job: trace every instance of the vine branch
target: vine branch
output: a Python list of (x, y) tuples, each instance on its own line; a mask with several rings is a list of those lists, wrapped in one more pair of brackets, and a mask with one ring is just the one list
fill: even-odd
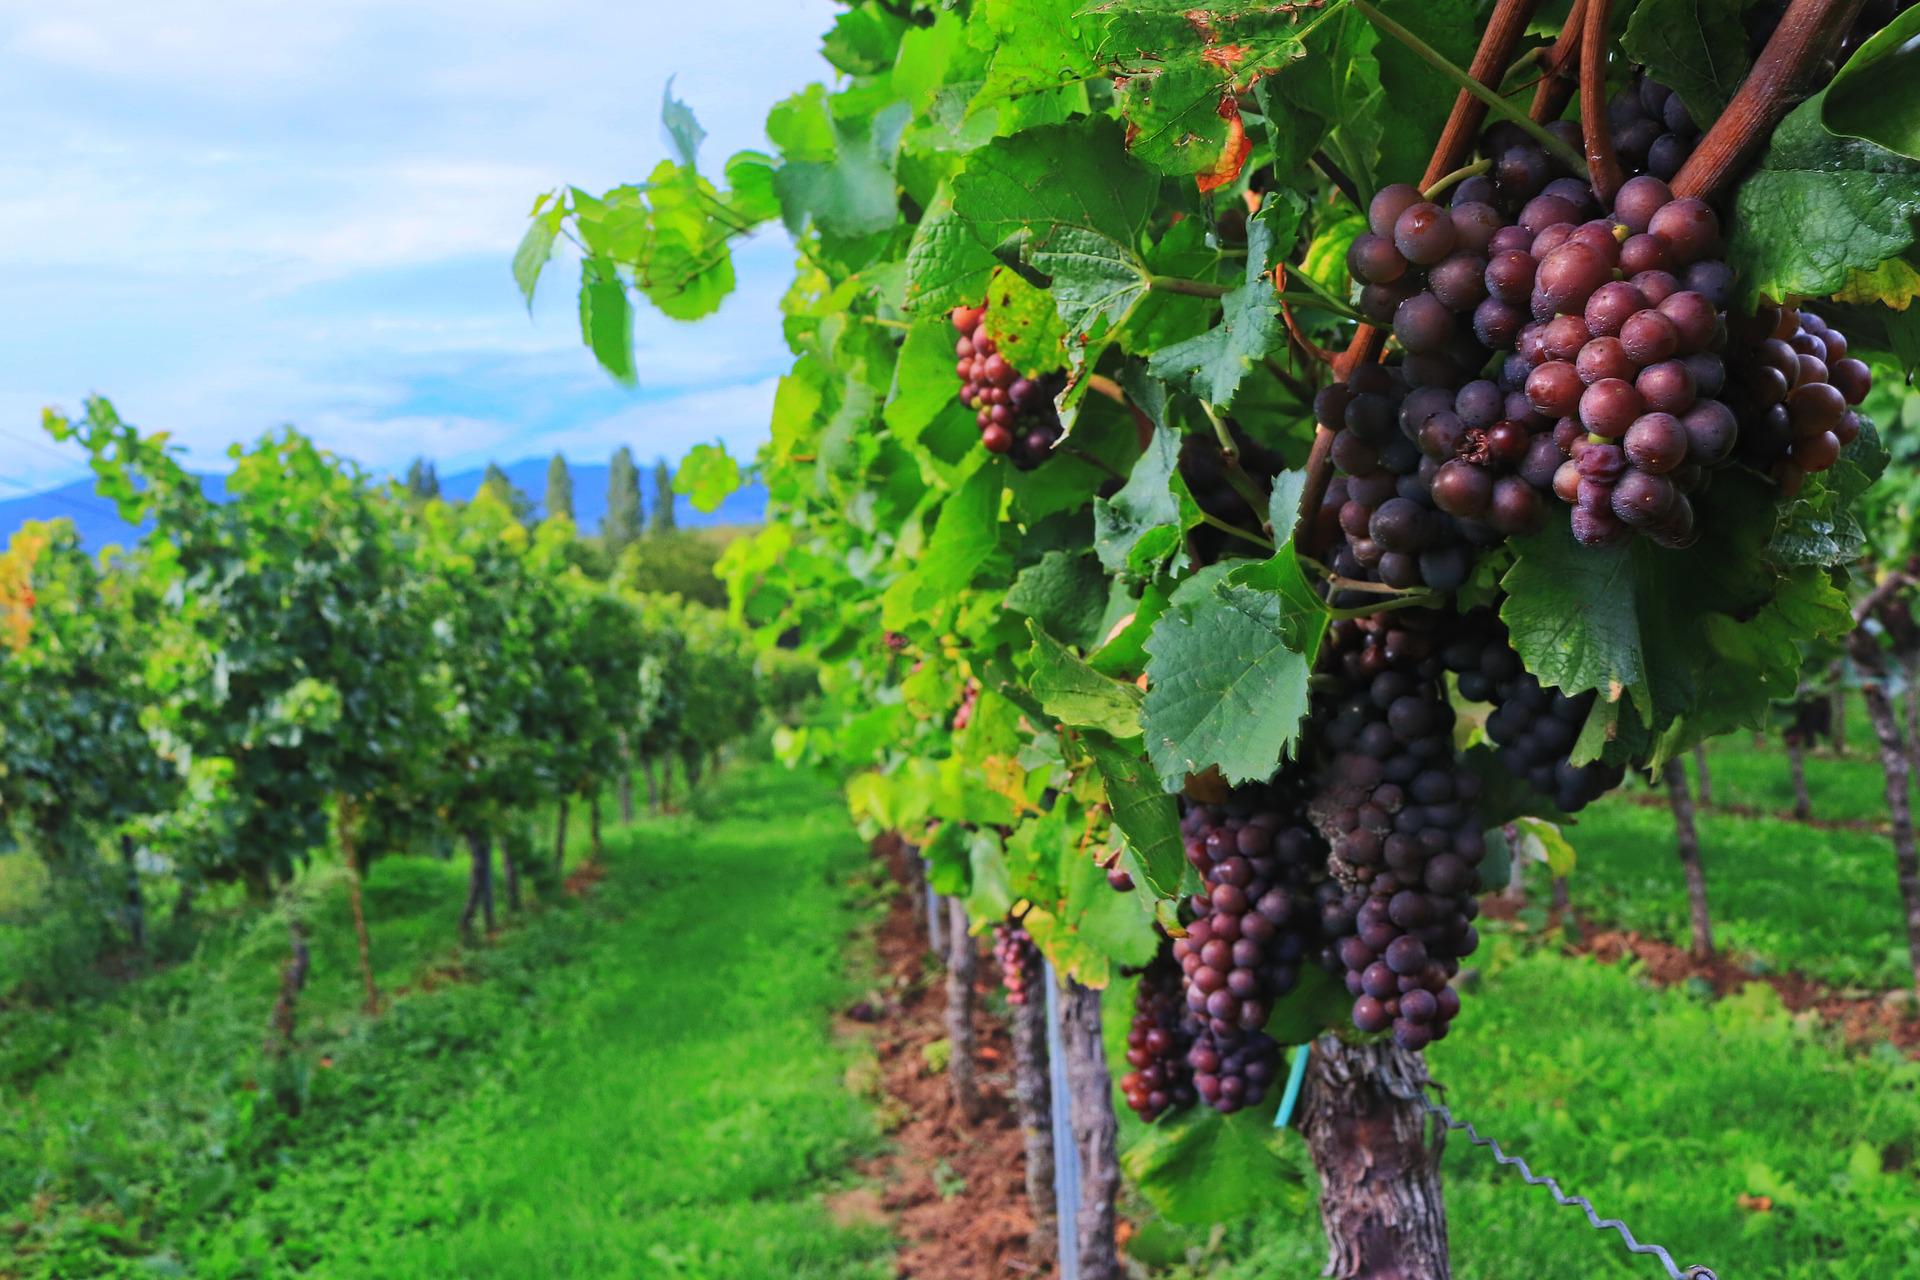
[(1793, 0), (1774, 33), (1737, 92), (1670, 185), (1674, 195), (1712, 200), (1753, 158), (1788, 110), (1811, 89), (1824, 63), (1831, 59), (1865, 0)]
[(1543, 123), (1559, 118), (1571, 99), (1577, 84), (1576, 77), (1568, 73), (1576, 64), (1583, 41), (1584, 14), (1588, 0), (1575, 0), (1561, 32), (1544, 57), (1546, 70), (1536, 87), (1534, 99), (1529, 114), (1533, 120)]
[(1465, 163), (1491, 104), (1501, 109), (1511, 109), (1491, 86), (1500, 84), (1540, 0), (1500, 0), (1489, 19), (1468, 71), (1464, 74), (1407, 30), (1361, 0), (1355, 6), (1384, 32), (1405, 43), (1412, 38), (1419, 46), (1407, 45), (1461, 88), (1421, 183), (1422, 188)]
[(1607, 114), (1606, 77), (1609, 27), (1613, 0), (1586, 0), (1579, 62), (1580, 116), (1592, 186), (1603, 207), (1610, 208), (1624, 178), (1613, 142)]

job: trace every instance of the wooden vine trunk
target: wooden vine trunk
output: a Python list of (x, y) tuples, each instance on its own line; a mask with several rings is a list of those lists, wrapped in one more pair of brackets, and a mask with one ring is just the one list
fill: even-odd
[(1388, 1042), (1349, 1044), (1330, 1034), (1314, 1042), (1300, 1122), (1321, 1181), (1321, 1214), (1330, 1252), (1325, 1275), (1341, 1280), (1451, 1280), (1446, 1218), (1439, 1167), (1445, 1130), (1436, 1125), (1429, 1141), (1425, 1114), (1417, 1100), (1427, 1080), (1423, 1059)]
[(136, 951), (144, 951), (146, 946), (145, 911), (138, 867), (136, 842), (132, 836), (123, 834), (120, 841), (125, 877), (125, 921), (130, 943)]
[(964, 903), (958, 898), (947, 900), (949, 909), (946, 1022), (950, 1049), (948, 1075), (954, 1105), (967, 1122), (980, 1119), (981, 1105), (975, 1078), (977, 1045), (972, 1023), (973, 995), (978, 959), (975, 943), (968, 931), (968, 920)]
[(1033, 1246), (1045, 1249), (1053, 1248), (1057, 1208), (1054, 1192), (1055, 1168), (1053, 1150), (1052, 1104), (1047, 1047), (1046, 1008), (1040, 991), (1029, 989), (1024, 1003), (1012, 1009), (1012, 1035), (1014, 1062), (1014, 1103), (1024, 1143), (1024, 1169), (1027, 1194), (1035, 1222)]
[(352, 804), (342, 795), (337, 801), (336, 818), (343, 863), (346, 871), (351, 915), (355, 931), (358, 956), (364, 990), (364, 1009), (369, 1015), (379, 1010), (379, 995), (371, 958), (370, 934), (364, 911), (360, 865), (353, 833)]
[(1080, 1157), (1080, 1198), (1075, 1221), (1079, 1258), (1078, 1280), (1118, 1280), (1122, 1273), (1117, 1252), (1115, 1203), (1120, 1181), (1112, 1082), (1106, 1058), (1101, 1027), (1101, 993), (1067, 977), (1060, 985), (1058, 1014), (1069, 1095), (1069, 1110), (1074, 1141)]
[[(1904, 908), (1914, 990), (1920, 996), (1920, 855), (1916, 855), (1916, 842), (1910, 794), (1910, 766), (1897, 715), (1883, 682), (1871, 677), (1863, 682), (1862, 693), (1878, 743), (1885, 780), (1885, 792), (1892, 824), (1892, 839), (1896, 860), (1897, 880)], [(1871, 639), (1866, 639), (1855, 647), (1871, 646)]]
[(1785, 744), (1793, 795), (1793, 817), (1804, 822), (1811, 817), (1811, 800), (1805, 773), (1805, 750), (1798, 733), (1786, 735)]
[(1700, 742), (1693, 749), (1693, 758), (1697, 782), (1699, 803), (1702, 807), (1711, 808), (1713, 804), (1711, 776), (1705, 744)]
[(554, 865), (556, 875), (564, 875), (569, 817), (569, 798), (562, 795), (557, 807), (554, 843)]
[(491, 857), (491, 839), (487, 833), (475, 829), (467, 834), (470, 859), (469, 893), (459, 921), (459, 930), (463, 937), (471, 941), (473, 936), (473, 922), (477, 912), (483, 915), (485, 927), (490, 933), (495, 924)]
[(290, 949), (288, 959), (282, 970), (280, 988), (270, 1016), (269, 1030), (264, 1050), (269, 1058), (280, 1059), (291, 1049), (295, 1038), (298, 999), (307, 979), (310, 966), (310, 954), (303, 925), (297, 916), (289, 914), (288, 924)]
[(635, 819), (635, 806), (633, 782), (631, 768), (624, 763), (618, 774), (616, 784), (620, 816), (623, 824), (632, 824)]
[(1676, 758), (1666, 761), (1662, 775), (1667, 786), (1676, 826), (1678, 855), (1683, 867), (1689, 902), (1692, 953), (1701, 959), (1714, 954), (1706, 884), (1700, 856), (1693, 801), (1683, 764)]

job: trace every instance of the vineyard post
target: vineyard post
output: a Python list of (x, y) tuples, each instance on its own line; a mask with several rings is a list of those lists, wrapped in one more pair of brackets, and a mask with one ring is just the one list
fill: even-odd
[(289, 939), (289, 957), (282, 970), (280, 987), (270, 1015), (269, 1030), (263, 1050), (269, 1059), (282, 1059), (293, 1047), (297, 1020), (297, 1002), (308, 976), (310, 964), (310, 954), (298, 908), (290, 890), (286, 908)]
[(521, 855), (523, 851), (531, 858), (532, 844), (529, 832), (523, 829), (517, 822), (510, 824), (500, 840), (501, 864), (508, 909), (517, 913), (522, 907), (520, 880)]
[(982, 1106), (975, 1079), (977, 1046), (972, 1017), (974, 988), (978, 958), (976, 944), (968, 929), (968, 918), (964, 901), (956, 897), (947, 899), (949, 944), (946, 983), (946, 1026), (950, 1051), (947, 1071), (953, 1102), (963, 1119), (970, 1124), (981, 1118)]
[(947, 939), (947, 899), (936, 892), (928, 880), (927, 887), (927, 917), (929, 950), (944, 963), (948, 960)]
[(1697, 781), (1699, 802), (1701, 807), (1711, 809), (1713, 805), (1712, 784), (1706, 746), (1704, 742), (1695, 745), (1693, 749), (1693, 759)]
[(1056, 1260), (1059, 1280), (1080, 1280), (1079, 1255), (1080, 1153), (1072, 1118), (1072, 1091), (1069, 1079), (1064, 1028), (1064, 984), (1049, 960), (1043, 957), (1042, 968), (1046, 1027), (1054, 1181)]
[(554, 839), (554, 867), (556, 876), (564, 875), (567, 842), (569, 811), (569, 797), (563, 794), (558, 801), (556, 815)]
[(1688, 895), (1692, 954), (1697, 958), (1709, 958), (1714, 954), (1706, 884), (1700, 854), (1693, 802), (1684, 766), (1677, 758), (1670, 758), (1663, 767), (1662, 773), (1675, 819), (1678, 855), (1683, 867)]

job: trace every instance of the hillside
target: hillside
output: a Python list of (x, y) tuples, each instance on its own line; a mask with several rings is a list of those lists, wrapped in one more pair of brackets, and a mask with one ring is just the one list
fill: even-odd
[[(94, 492), (92, 479), (83, 479), (41, 492), (0, 501), (0, 534), (8, 535), (26, 521), (65, 518), (72, 520), (84, 544), (90, 548), (132, 541), (132, 529), (118, 517), (112, 503)], [(675, 502), (675, 519), (681, 527), (736, 526), (758, 524), (764, 517), (766, 493), (756, 482), (729, 496), (713, 514), (695, 511), (683, 497)], [(572, 464), (576, 521), (585, 532), (596, 532), (606, 507), (608, 467), (604, 464)], [(544, 496), (547, 458), (525, 458), (502, 467), (511, 480), (540, 508)], [(442, 476), (442, 491), (447, 497), (463, 500), (473, 497), (485, 473), (482, 467)], [(654, 500), (651, 469), (642, 469), (643, 504), (650, 517)], [(224, 495), (224, 479), (218, 474), (203, 474), (200, 479), (209, 494)]]

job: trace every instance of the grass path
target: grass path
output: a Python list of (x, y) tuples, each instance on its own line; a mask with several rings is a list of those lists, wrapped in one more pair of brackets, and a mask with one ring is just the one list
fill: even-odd
[[(401, 1000), (382, 1018), (339, 1028), (305, 1084), (308, 1099), (297, 1119), (266, 1121), (264, 1092), (239, 1081), (217, 1104), (252, 1107), (253, 1121), (221, 1124), (221, 1157), (208, 1160), (207, 1134), (181, 1116), (174, 1167), (141, 1168), (139, 1189), (117, 1170), (118, 1197), (88, 1174), (85, 1151), (67, 1151), (41, 1171), (51, 1201), (0, 1225), (0, 1276), (383, 1277), (657, 1277), (661, 1280), (861, 1280), (890, 1274), (891, 1241), (875, 1227), (837, 1227), (823, 1201), (879, 1141), (869, 1107), (842, 1086), (851, 1052), (831, 1037), (831, 1014), (850, 997), (844, 942), (861, 921), (872, 868), (829, 781), (748, 766), (701, 794), (698, 812), (610, 831), (607, 878), (588, 899), (539, 913), (461, 960), (465, 979)], [(45, 1077), (17, 1133), (0, 1126), (0, 1166), (48, 1158), (28, 1145), (90, 1108), (103, 1127), (134, 1126), (136, 1113), (180, 1110), (167, 1098), (108, 1092), (111, 1072), (86, 1070)], [(193, 1028), (171, 1027), (162, 1040), (185, 1039)], [(376, 918), (375, 940), (399, 926)]]

